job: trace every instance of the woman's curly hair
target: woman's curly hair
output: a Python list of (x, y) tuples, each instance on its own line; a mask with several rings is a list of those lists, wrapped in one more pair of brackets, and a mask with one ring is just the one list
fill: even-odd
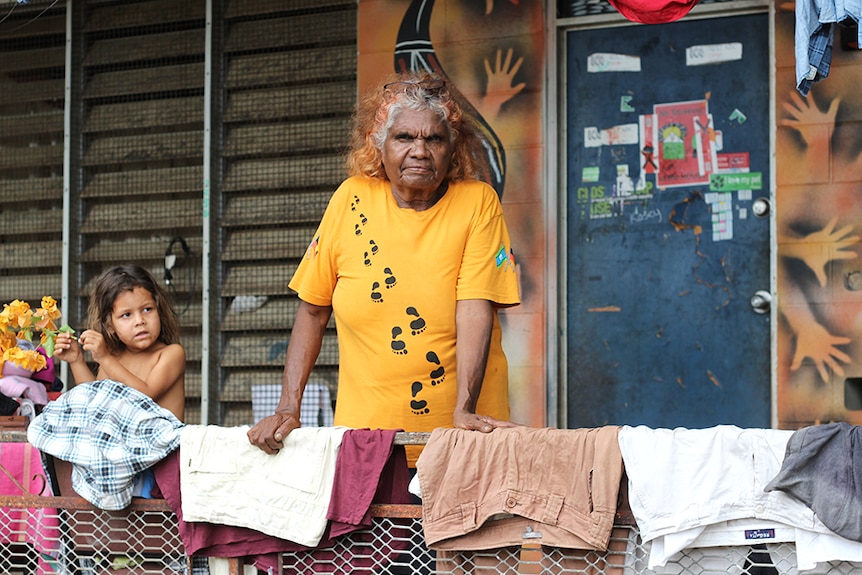
[(382, 149), (387, 133), (399, 111), (406, 109), (418, 111), (433, 110), (449, 128), (452, 146), (452, 151), (446, 180), (452, 182), (479, 178), (480, 167), (477, 155), (479, 141), (475, 125), (464, 113), (458, 102), (458, 96), (451, 91), (441, 77), (428, 73), (405, 73), (389, 76), (370, 89), (360, 101), (353, 116), (353, 128), (346, 162), (348, 174), (352, 176), (359, 175), (375, 178), (387, 179), (382, 160)]

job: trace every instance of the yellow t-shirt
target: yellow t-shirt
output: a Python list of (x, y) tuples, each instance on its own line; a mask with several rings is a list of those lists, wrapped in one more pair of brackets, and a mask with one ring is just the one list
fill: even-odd
[[(403, 429), (407, 431), (430, 431), (438, 427), (451, 427), (456, 395), (456, 300), (485, 299), (504, 307), (519, 303), (518, 285), (508, 231), (497, 195), (489, 185), (475, 181), (451, 184), (447, 192), (432, 208), (419, 212), (398, 207), (391, 193), (390, 182), (354, 176), (343, 183), (333, 195), (311, 244), (289, 285), (305, 302), (333, 307), (338, 337), (340, 362), (335, 424), (356, 428)], [(489, 358), (476, 412), (502, 419), (509, 418), (507, 361), (502, 349), (500, 325), (495, 313)], [(408, 458), (414, 462), (419, 450), (408, 450)]]

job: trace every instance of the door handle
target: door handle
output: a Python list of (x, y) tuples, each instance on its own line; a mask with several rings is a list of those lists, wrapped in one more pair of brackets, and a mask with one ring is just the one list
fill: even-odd
[(768, 313), (771, 309), (772, 295), (767, 291), (763, 290), (759, 290), (750, 298), (750, 304), (755, 313), (762, 314)]

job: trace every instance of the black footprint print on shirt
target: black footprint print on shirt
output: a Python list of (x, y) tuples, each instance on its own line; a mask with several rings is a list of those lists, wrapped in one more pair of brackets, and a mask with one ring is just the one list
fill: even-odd
[(362, 213), (360, 213), (359, 216), (360, 220), (360, 224), (364, 226), (367, 222), (367, 217)]
[(392, 339), (391, 346), (393, 353), (400, 355), (407, 354), (406, 343), (402, 340), (396, 339), (402, 334), (402, 330), (399, 326), (392, 327)]
[(418, 318), (410, 322), (410, 326), (412, 335), (417, 335), (425, 331), (426, 327), (426, 323), (424, 319), (421, 318), (419, 313), (415, 307), (409, 306), (405, 310), (408, 315)]
[(421, 415), (430, 413), (430, 410), (427, 406), (427, 401), (423, 400), (417, 400), (415, 399), (417, 395), (423, 388), (421, 382), (415, 381), (411, 387), (411, 394), (414, 399), (410, 401), (410, 406), (414, 414)]
[(397, 280), (389, 267), (385, 267), (383, 271), (388, 276), (384, 280), (387, 290), (395, 286), (397, 282)]
[(377, 282), (373, 282), (372, 289), (370, 296), (372, 301), (375, 303), (383, 303), (383, 298), (382, 293), (379, 292), (380, 284)]
[(441, 364), (436, 352), (430, 351), (426, 355), (426, 360), (429, 362), (438, 366), (430, 372), (431, 385), (435, 386), (441, 383), (445, 380), (445, 368)]
[(362, 235), (362, 231), (360, 227), (360, 224), (355, 224), (355, 234), (356, 236), (360, 236)]
[(377, 246), (374, 240), (369, 240), (371, 255), (376, 255), (379, 249), (379, 246)]
[(358, 197), (359, 196), (354, 195), (354, 198), (350, 205), (351, 212), (356, 210), (357, 203), (358, 205), (360, 201)]

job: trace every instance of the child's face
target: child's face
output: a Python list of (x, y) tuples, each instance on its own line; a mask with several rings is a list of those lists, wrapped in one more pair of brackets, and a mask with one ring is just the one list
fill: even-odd
[(130, 351), (144, 351), (156, 343), (160, 334), (160, 319), (155, 300), (149, 291), (141, 287), (137, 287), (130, 291), (124, 291), (115, 300), (111, 317), (114, 330), (119, 338)]

